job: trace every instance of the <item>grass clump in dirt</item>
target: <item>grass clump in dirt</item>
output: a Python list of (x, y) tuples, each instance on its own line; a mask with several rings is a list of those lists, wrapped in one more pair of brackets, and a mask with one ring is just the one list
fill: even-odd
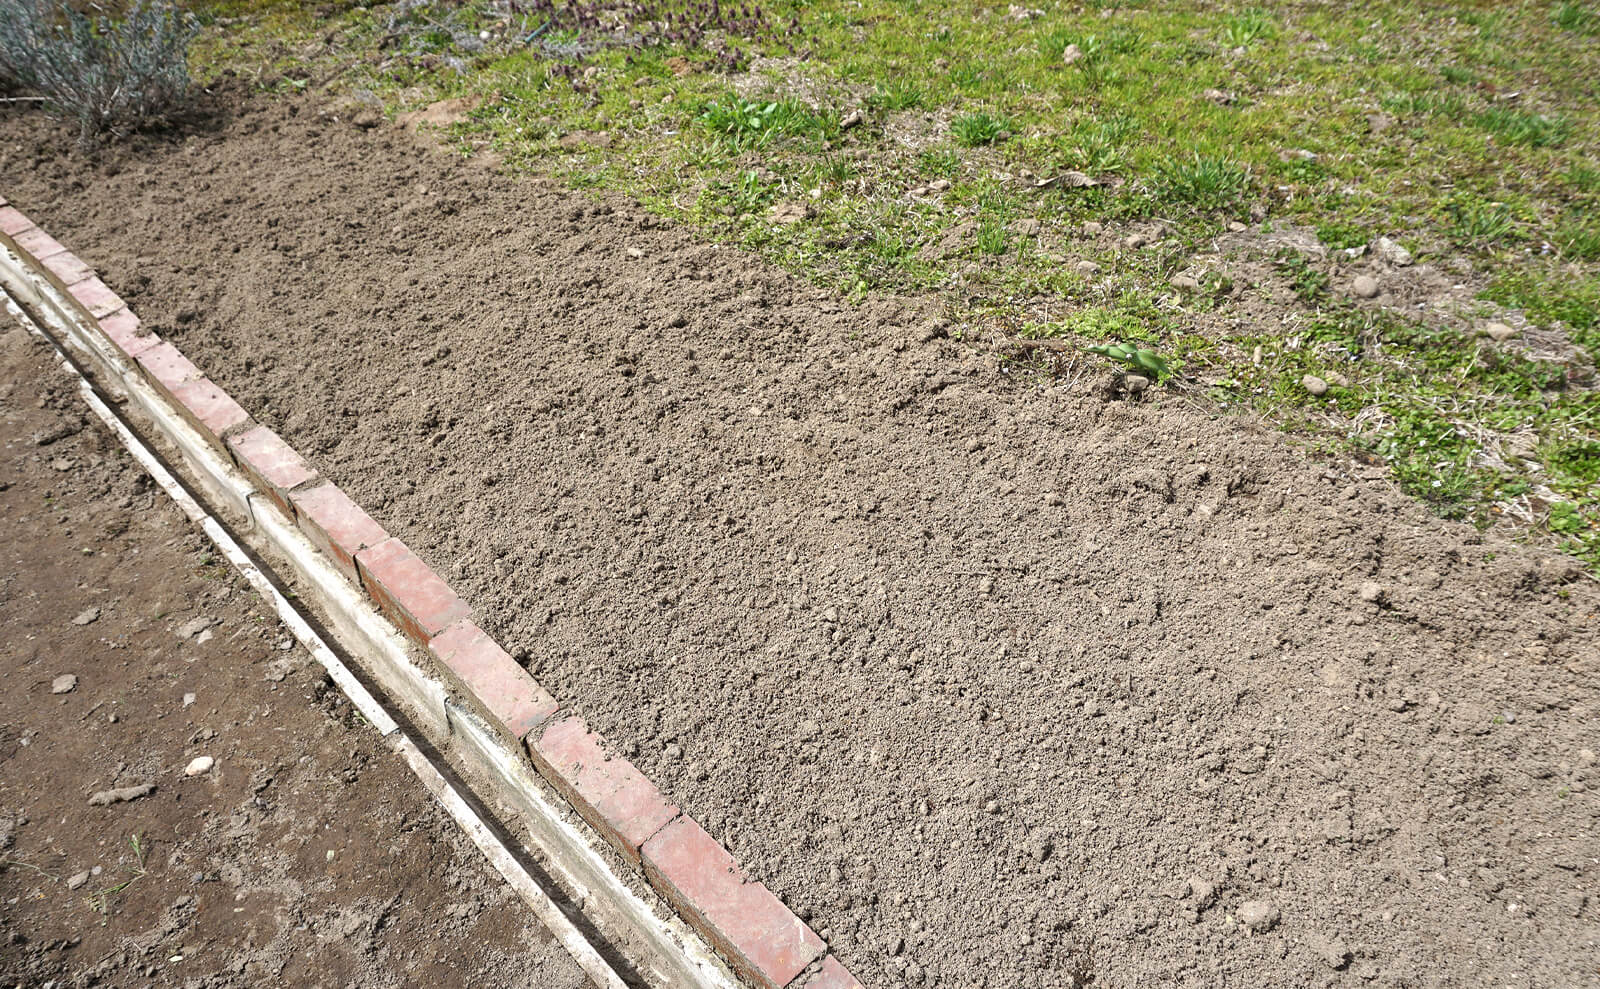
[(188, 49), (200, 29), (195, 18), (164, 2), (136, 2), (121, 18), (91, 17), (57, 0), (0, 0), (0, 82), (11, 88), (38, 94), (54, 109), (78, 121), (81, 140), (87, 143), (102, 131), (156, 118), (181, 105), (189, 93)]

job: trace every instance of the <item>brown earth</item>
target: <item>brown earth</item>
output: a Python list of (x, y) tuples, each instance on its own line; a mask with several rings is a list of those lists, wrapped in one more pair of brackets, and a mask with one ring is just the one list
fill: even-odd
[[(417, 782), (242, 581), (87, 412), (72, 383), (56, 373), (48, 350), (7, 317), (0, 324), (0, 985), (11, 986), (520, 986), (541, 989), (587, 985), (576, 966)], [(155, 792), (128, 802), (90, 806), (91, 794), (148, 783)], [(185, 768), (200, 755), (216, 760), (209, 772), (188, 778)], [(77, 677), (65, 693), (52, 692), (61, 676)]]
[(1158, 395), (1136, 405), (1010, 373), (985, 350), (955, 341), (923, 301), (878, 297), (854, 307), (728, 249), (699, 243), (620, 201), (600, 200), (422, 151), (407, 133), (347, 127), (295, 103), (247, 104), (215, 130), (85, 161), (60, 127), (15, 109), (0, 119), (3, 192), (99, 269), (137, 310), (458, 585), (486, 626), (818, 929), (869, 985), (1600, 985), (1600, 839), (1595, 727), (1600, 716), (1600, 593), (1574, 562), (1431, 518), (1371, 467), (1318, 459), (1269, 430)]

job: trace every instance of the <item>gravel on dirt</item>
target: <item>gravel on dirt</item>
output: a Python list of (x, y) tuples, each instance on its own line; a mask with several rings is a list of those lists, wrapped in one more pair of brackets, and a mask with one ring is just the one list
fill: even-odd
[[(1575, 563), (1430, 517), (1371, 465), (1318, 458), (1270, 430), (1150, 391), (1138, 402), (1008, 374), (982, 345), (950, 338), (929, 301), (871, 296), (856, 306), (724, 247), (698, 242), (633, 207), (421, 152), (410, 135), (337, 124), (303, 101), (238, 105), (213, 128), (86, 162), (62, 130), (20, 110), (0, 111), (0, 168), (7, 194), (94, 265), (139, 312), (451, 580), (488, 629), (815, 927), (867, 984), (978, 986), (1585, 984), (1600, 946), (1593, 726), (1600, 717), (1600, 594)], [(1267, 900), (1280, 919), (1261, 934), (1236, 919)]]
[[(277, 620), (99, 425), (84, 430), (78, 390), (54, 369), (52, 353), (7, 317), (0, 325), (0, 984), (7, 986), (312, 986), (489, 985), (547, 989), (587, 985), (582, 973), (487, 863), (303, 651), (279, 652)], [(204, 647), (174, 641), (173, 630), (202, 608), (217, 616), (219, 637)], [(75, 423), (58, 443), (78, 466), (58, 474), (26, 436)], [(52, 668), (69, 656), (82, 679), (71, 693), (52, 695)], [(268, 657), (291, 655), (291, 673), (279, 684), (263, 679)], [(101, 616), (92, 626), (65, 621), (88, 602)], [(185, 779), (184, 772), (204, 762), (210, 771)]]

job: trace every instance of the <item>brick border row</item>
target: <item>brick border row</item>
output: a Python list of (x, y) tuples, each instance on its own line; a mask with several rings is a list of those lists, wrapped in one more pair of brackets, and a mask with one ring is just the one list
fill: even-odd
[(441, 577), (270, 429), (255, 422), (245, 410), (170, 343), (153, 334), (91, 268), (0, 196), (0, 234), (34, 265), (191, 425), (280, 509), (418, 647), (525, 760), (746, 980), (765, 989), (859, 989), (860, 985), (819, 938), (762, 883), (746, 875), (729, 852), (571, 710), (560, 703), (471, 619), (471, 609)]

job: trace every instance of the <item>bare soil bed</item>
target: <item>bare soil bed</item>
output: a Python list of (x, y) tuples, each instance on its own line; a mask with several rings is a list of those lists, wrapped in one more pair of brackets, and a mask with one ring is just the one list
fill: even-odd
[[(85, 410), (73, 385), (55, 371), (49, 350), (7, 317), (0, 327), (0, 983), (9, 986), (515, 986), (542, 989), (587, 985), (582, 973), (449, 819), (253, 594)], [(95, 792), (149, 785), (155, 791), (125, 802), (91, 805)], [(199, 756), (215, 760), (208, 771), (187, 777), (186, 768)]]
[(1319, 459), (1257, 425), (1160, 395), (1141, 403), (1108, 400), (1091, 387), (1018, 379), (918, 300), (874, 297), (854, 307), (728, 250), (697, 242), (630, 208), (424, 151), (408, 134), (355, 128), (295, 102), (244, 106), (213, 131), (84, 160), (61, 128), (17, 110), (0, 117), (3, 191), (100, 271), (140, 313), (458, 585), (484, 624), (816, 928), (869, 985), (1593, 985), (1600, 942), (1600, 838), (1594, 727), (1600, 717), (1600, 593), (1574, 562), (1436, 520), (1395, 490), (1379, 468)]

